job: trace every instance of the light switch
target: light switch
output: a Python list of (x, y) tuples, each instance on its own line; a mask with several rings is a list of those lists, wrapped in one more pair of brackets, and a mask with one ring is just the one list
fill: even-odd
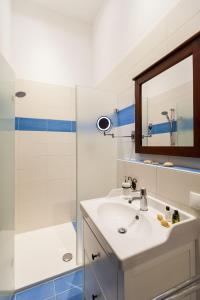
[(190, 203), (189, 203), (191, 208), (200, 210), (200, 194), (198, 193), (192, 192), (191, 190), (190, 195)]

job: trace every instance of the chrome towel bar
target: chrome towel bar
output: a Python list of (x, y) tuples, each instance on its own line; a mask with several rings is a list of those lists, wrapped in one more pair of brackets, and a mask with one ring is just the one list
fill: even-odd
[(181, 283), (165, 292), (158, 296), (157, 296), (151, 300), (182, 300), (188, 295), (190, 295), (195, 292), (199, 290), (200, 290), (200, 275), (197, 275)]

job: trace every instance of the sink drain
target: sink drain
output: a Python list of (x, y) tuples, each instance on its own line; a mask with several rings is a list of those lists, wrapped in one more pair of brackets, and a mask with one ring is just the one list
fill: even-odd
[(62, 258), (64, 262), (68, 262), (72, 260), (73, 256), (71, 253), (66, 253), (62, 256), (64, 257)]
[(122, 227), (118, 229), (118, 231), (120, 234), (124, 234), (128, 231), (124, 228)]

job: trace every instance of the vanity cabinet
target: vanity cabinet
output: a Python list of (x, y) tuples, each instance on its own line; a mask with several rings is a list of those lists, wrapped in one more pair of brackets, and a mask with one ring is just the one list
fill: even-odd
[[(118, 266), (112, 261), (112, 257), (105, 251), (86, 222), (84, 222), (84, 245), (85, 267), (85, 286), (86, 290), (90, 289), (87, 283), (91, 281), (92, 276), (98, 285), (96, 294), (98, 295), (98, 290), (99, 286), (104, 299), (114, 300), (118, 299), (117, 297), (118, 277), (117, 279), (118, 273)], [(91, 294), (86, 297), (87, 300), (91, 300), (95, 299)], [(97, 300), (102, 299), (97, 297), (96, 297)]]
[[(131, 266), (123, 269), (121, 264), (106, 241), (91, 220), (85, 215), (83, 229), (84, 227), (84, 296), (85, 300), (149, 300), (172, 287), (194, 275), (195, 275), (195, 242), (188, 243), (172, 251), (167, 252), (152, 259), (136, 266)], [(193, 296), (192, 298), (187, 298), (187, 300), (196, 300)], [(130, 248), (135, 246), (130, 244)]]

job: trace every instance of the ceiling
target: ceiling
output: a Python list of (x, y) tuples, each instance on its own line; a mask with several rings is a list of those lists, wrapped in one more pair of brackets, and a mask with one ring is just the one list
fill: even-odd
[(88, 23), (93, 23), (98, 12), (105, 0), (32, 0), (32, 2), (37, 3), (60, 14), (65, 15), (69, 17), (75, 18)]

